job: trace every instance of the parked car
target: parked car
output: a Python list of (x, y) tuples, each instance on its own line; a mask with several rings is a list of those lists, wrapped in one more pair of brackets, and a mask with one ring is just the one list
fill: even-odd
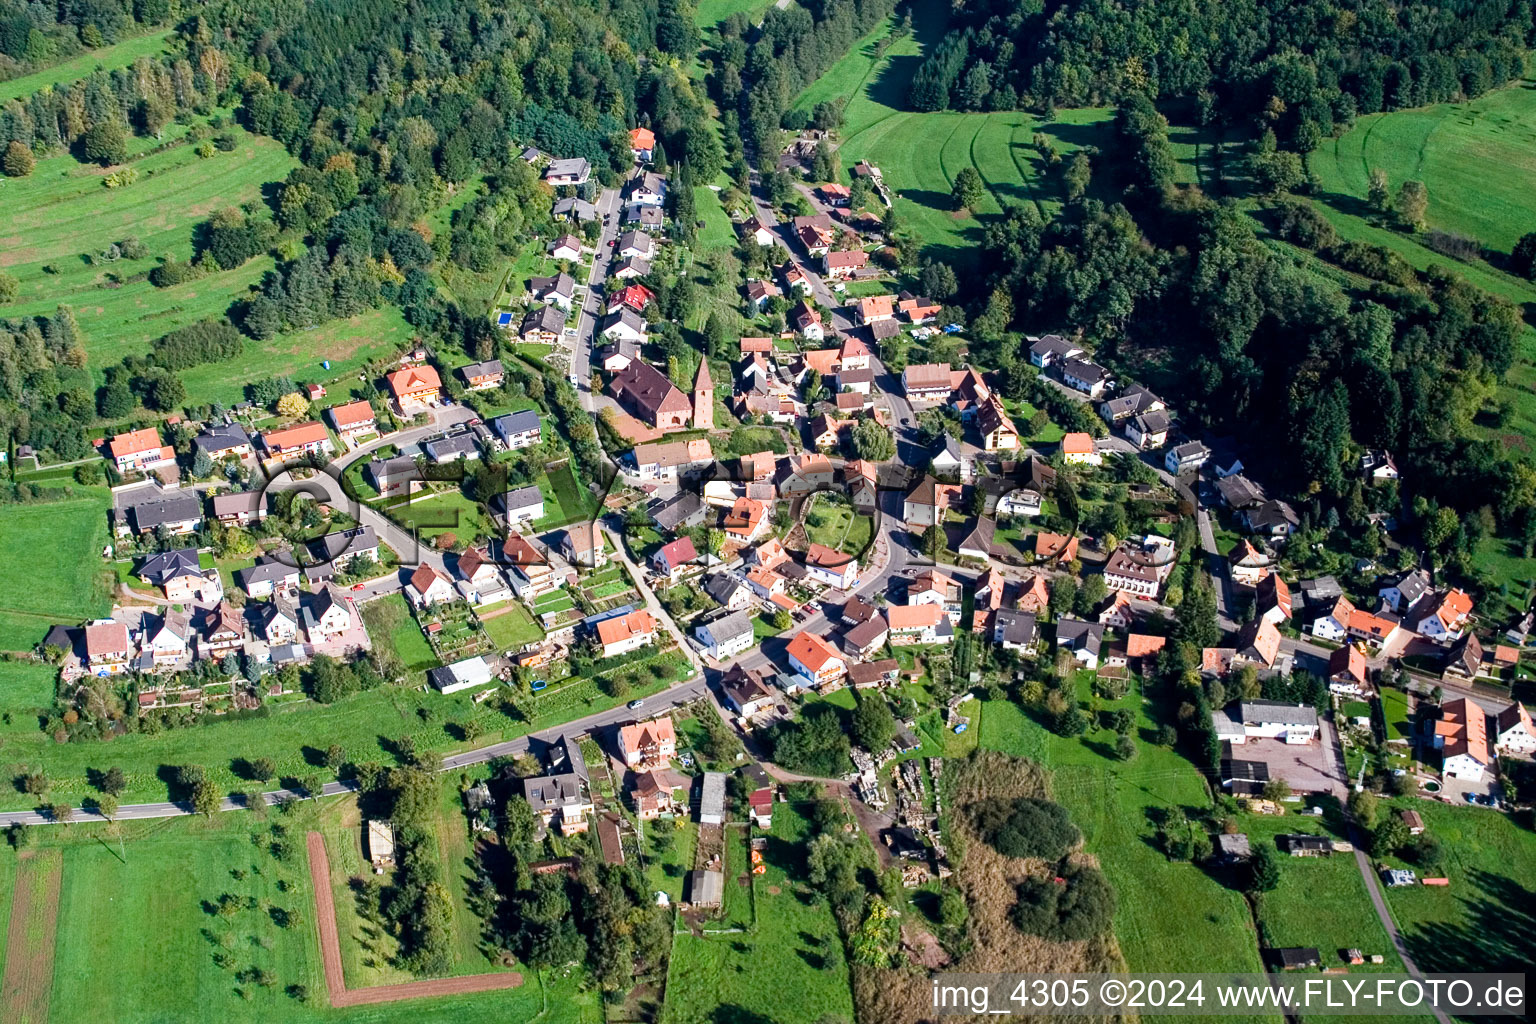
[(641, 708), (644, 704), (644, 699), (637, 699), (627, 703), (627, 709), (634, 710)]

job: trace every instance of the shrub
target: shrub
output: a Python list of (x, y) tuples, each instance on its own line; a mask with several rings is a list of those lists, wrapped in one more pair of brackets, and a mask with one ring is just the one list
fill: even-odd
[(1059, 805), (1043, 799), (1025, 797), (1010, 801), (998, 799), (984, 801), (974, 806), (972, 812), (977, 829), (986, 841), (1003, 855), (1020, 858), (1037, 857), (1049, 860), (1057, 860), (1080, 841), (1080, 832), (1071, 822), (1067, 811)]
[(1019, 885), (1017, 891), (1018, 899), (1010, 916), (1014, 924), (1021, 932), (1057, 941), (1081, 941), (1104, 933), (1110, 927), (1116, 904), (1114, 890), (1102, 873), (1095, 868), (1076, 865), (1062, 868), (1058, 878), (1029, 878)]

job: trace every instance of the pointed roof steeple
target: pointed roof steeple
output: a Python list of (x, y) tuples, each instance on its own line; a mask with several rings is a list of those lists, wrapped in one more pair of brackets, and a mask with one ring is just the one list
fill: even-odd
[(707, 358), (701, 358), (693, 387), (694, 393), (705, 391), (713, 391), (713, 384), (708, 367)]

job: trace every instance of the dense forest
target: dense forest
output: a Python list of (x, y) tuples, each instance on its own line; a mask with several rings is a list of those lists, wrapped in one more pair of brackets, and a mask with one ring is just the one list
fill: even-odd
[(1536, 26), (1529, 0), (1454, 0), (1438, 5), (1389, 3), (1384, 0), (1187, 0), (1134, 4), (1103, 0), (975, 0), (961, 7), (955, 25), (914, 76), (909, 97), (916, 108), (981, 110), (1096, 105), (1144, 92), (1156, 100), (1179, 98), (1198, 103), (1203, 115), (1240, 123), (1261, 116), (1275, 127), (1283, 145), (1305, 152), (1357, 115), (1478, 95), (1519, 75)]

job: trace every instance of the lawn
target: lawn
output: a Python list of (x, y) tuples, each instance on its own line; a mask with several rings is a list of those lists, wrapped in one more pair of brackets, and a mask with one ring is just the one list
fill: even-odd
[(514, 601), (506, 605), (506, 610), (481, 620), (486, 633), (496, 645), (498, 651), (516, 650), (529, 643), (540, 640), (544, 635), (543, 631), (520, 602)]
[(1318, 177), (1325, 201), (1344, 207), (1346, 200), (1365, 200), (1372, 169), (1385, 171), (1394, 193), (1405, 179), (1425, 181), (1429, 191), (1428, 225), (1474, 238), (1493, 250), (1508, 252), (1520, 236), (1536, 227), (1536, 82), (1527, 80), (1470, 101), (1362, 116), (1344, 135), (1324, 141), (1309, 158), (1309, 167)]
[[(1530, 961), (1531, 937), (1536, 926), (1536, 900), (1529, 882), (1536, 870), (1536, 835), (1510, 815), (1482, 808), (1458, 807), (1427, 800), (1398, 801), (1419, 811), (1428, 832), (1439, 840), (1448, 856), (1444, 872), (1451, 885), (1444, 887), (1419, 886), (1385, 889), (1388, 902), (1418, 966), (1426, 972), (1526, 970)], [(1391, 859), (1392, 866), (1404, 866), (1401, 860)]]
[[(327, 1007), (313, 919), (313, 896), (303, 849), (303, 833), (307, 828), (335, 829), (351, 800), (304, 805), (295, 814), (256, 819), (244, 813), (107, 826), (79, 826), (43, 832), (39, 842), (62, 853), (63, 867), (56, 940), (52, 1019), (103, 1020), (134, 1024), (174, 1020), (216, 1020), (232, 1022), (378, 1022), (403, 1019), (458, 1024), (525, 1022), (540, 1012), (546, 997), (557, 1020), (601, 1020), (593, 999), (577, 992), (573, 982), (559, 982), (559, 991), (543, 992), (536, 977), (521, 989), (365, 1009), (334, 1011)], [(280, 822), (294, 851), (279, 860), (270, 849), (272, 822)], [(225, 893), (252, 901), (228, 918), (209, 911)], [(240, 982), (235, 973), (254, 967), (270, 972), (271, 985)], [(290, 928), (276, 923), (281, 910), (298, 913)], [(287, 989), (297, 983), (308, 990), (302, 1002)], [(229, 959), (229, 967), (218, 966), (215, 956)]]
[[(752, 883), (757, 925), (747, 932), (709, 937), (684, 932), (675, 935), (662, 1024), (711, 1020), (753, 1021), (762, 1024), (801, 1024), (831, 1016), (851, 1021), (853, 1014), (848, 969), (831, 911), (805, 882), (805, 844), (812, 828), (796, 806), (779, 804), (774, 807), (773, 827), (764, 855), (767, 871)], [(733, 875), (726, 879), (728, 904), (741, 895), (732, 863)], [(740, 846), (740, 835), (727, 836), (728, 849)]]
[[(858, 554), (867, 547), (872, 537), (873, 525), (872, 517), (860, 514), (850, 505), (816, 496), (814, 506), (807, 512), (806, 529), (808, 540), (848, 554)], [(812, 525), (811, 518), (817, 519), (817, 525)]]
[(1195, 864), (1170, 862), (1155, 846), (1152, 814), (1209, 806), (1210, 797), (1200, 772), (1180, 754), (1147, 741), (1160, 723), (1152, 717), (1157, 702), (1143, 699), (1134, 691), (1121, 702), (1103, 706), (1136, 710), (1139, 756), (1128, 763), (1112, 759), (1113, 733), (1094, 729), (1081, 738), (1066, 739), (1044, 729), (1012, 702), (982, 702), (979, 745), (1036, 761), (1051, 770), (1054, 797), (1067, 808), (1118, 894), (1115, 935), (1130, 972), (1174, 972), (1199, 964), (1204, 971), (1256, 972), (1261, 970), (1251, 918), (1242, 895), (1220, 883)]
[(413, 500), (384, 510), (389, 518), (409, 530), (416, 530), (422, 540), (433, 538), (451, 532), (461, 542), (470, 543), (477, 538), (498, 536), (496, 529), (482, 506), (466, 496), (458, 489), (432, 493), (424, 493)]
[(1383, 687), (1380, 692), (1379, 698), (1382, 704), (1387, 740), (1399, 740), (1407, 742), (1411, 735), (1407, 695), (1402, 691)]
[(693, 23), (701, 28), (715, 25), (736, 13), (745, 13), (752, 15), (767, 9), (767, 0), (702, 0), (695, 8)]
[(157, 55), (167, 50), (166, 44), (175, 29), (167, 28), (123, 40), (117, 43), (92, 50), (31, 74), (0, 83), (0, 105), (15, 99), (25, 100), (45, 87), (71, 83), (86, 77), (98, 68), (108, 71), (129, 67), (140, 57)]
[(737, 241), (735, 228), (722, 205), (719, 191), (703, 185), (695, 187), (695, 204), (699, 221), (703, 221), (704, 227), (698, 231), (694, 246), (696, 253), (702, 255), (713, 249), (734, 247)]
[[(42, 640), (49, 626), (58, 623), (74, 624), (84, 619), (105, 614), (110, 601), (99, 580), (103, 570), (99, 552), (107, 539), (105, 490), (93, 491), (92, 496), (39, 505), (12, 505), (0, 508), (0, 650), (27, 651)], [(37, 560), (39, 552), (49, 552), (50, 569), (41, 572)], [(0, 666), (1, 674), (10, 666)]]
[(398, 656), (408, 671), (421, 672), (437, 667), (440, 663), (416, 620), (411, 613), (403, 594), (396, 593), (381, 598), (362, 606), (365, 620), (369, 626), (374, 643), (381, 643), (380, 630), (374, 627), (375, 608), (381, 621), (386, 616), (396, 623), (389, 633), (388, 642), (392, 644)]

